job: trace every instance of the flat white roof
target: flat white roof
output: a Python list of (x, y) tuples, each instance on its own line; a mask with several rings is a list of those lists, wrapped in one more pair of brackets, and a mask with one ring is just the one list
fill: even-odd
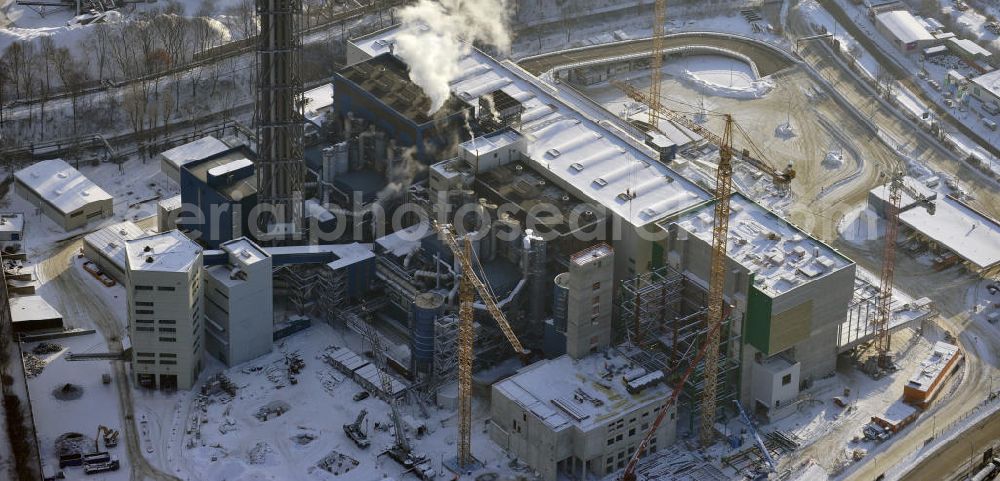
[(127, 263), (130, 269), (135, 270), (166, 272), (187, 272), (202, 253), (202, 248), (178, 230), (172, 230), (167, 232), (151, 235), (126, 242)]
[(242, 265), (249, 265), (266, 260), (270, 255), (259, 246), (245, 237), (241, 237), (222, 243), (220, 246), (221, 249), (227, 252), (237, 259)]
[(315, 112), (333, 106), (333, 82), (318, 86), (303, 93), (303, 97), (305, 101), (305, 109), (307, 112)]
[(921, 22), (909, 12), (905, 10), (893, 10), (876, 15), (876, 20), (880, 23), (896, 37), (900, 41), (905, 44), (908, 44), (920, 41), (930, 41), (934, 39)]
[(172, 211), (180, 209), (182, 206), (182, 196), (179, 194), (168, 198), (162, 199), (158, 202), (159, 207), (167, 211)]
[(955, 356), (959, 355), (959, 350), (957, 346), (939, 341), (934, 344), (933, 351), (929, 357), (921, 362), (920, 370), (911, 377), (906, 386), (921, 391), (928, 391), (934, 382), (941, 374)]
[(1000, 69), (969, 79), (969, 80), (982, 88), (990, 92), (995, 96), (1000, 97)]
[(472, 155), (484, 155), (511, 145), (517, 142), (522, 137), (516, 131), (510, 130), (503, 130), (498, 132), (483, 136), (479, 136), (462, 143), (460, 147), (467, 151)]
[(507, 398), (533, 413), (555, 432), (573, 426), (585, 431), (601, 425), (610, 420), (625, 416), (646, 405), (656, 405), (670, 394), (670, 389), (662, 383), (644, 389), (641, 393), (634, 395), (627, 391), (623, 382), (623, 374), (632, 365), (622, 355), (612, 354), (609, 360), (599, 352), (577, 360), (564, 355), (554, 359), (537, 362), (521, 369), (514, 375), (496, 384), (495, 389)]
[(143, 237), (146, 233), (130, 220), (108, 226), (85, 236), (84, 241), (87, 245), (104, 256), (123, 272), (127, 268), (125, 246), (127, 241)]
[[(962, 202), (947, 196), (940, 196), (935, 200), (936, 210), (934, 215), (929, 214), (925, 208), (915, 207), (900, 213), (900, 222), (919, 233), (946, 247), (960, 257), (981, 269), (1000, 264), (1000, 225), (997, 221), (978, 212)], [(885, 186), (879, 186), (872, 190), (873, 194), (884, 202), (887, 198)], [(915, 188), (927, 189), (916, 180), (908, 177), (903, 180)], [(913, 203), (913, 199), (904, 191), (901, 203), (904, 207)]]
[[(771, 296), (779, 295), (799, 286), (851, 265), (853, 262), (774, 213), (755, 203), (738, 192), (731, 196), (731, 207), (727, 248), (728, 256), (742, 265), (755, 275), (754, 287)], [(686, 213), (677, 219), (678, 226), (707, 243), (711, 243), (714, 220), (714, 203), (709, 203), (704, 206)]]
[(916, 413), (917, 409), (913, 406), (906, 403), (900, 399), (895, 401), (887, 407), (883, 413), (877, 416), (877, 417), (894, 425), (898, 425), (908, 418)]
[[(473, 104), (482, 95), (501, 90), (523, 104), (524, 110), (518, 130), (526, 139), (527, 152), (534, 169), (583, 200), (604, 206), (633, 225), (642, 226), (693, 206), (711, 197), (709, 193), (656, 160), (658, 154), (628, 133), (633, 127), (601, 107), (555, 87), (528, 73), (510, 61), (500, 62), (472, 47), (468, 54), (459, 63), (460, 74), (451, 84), (452, 91), (460, 99)], [(389, 52), (389, 44), (402, 27), (395, 27), (352, 41), (358, 48), (373, 57)]]
[(112, 197), (77, 170), (61, 159), (51, 159), (36, 163), (18, 171), (14, 174), (17, 179), (40, 197), (49, 203), (64, 215), (69, 214), (91, 203), (111, 199)]
[(24, 228), (24, 216), (20, 213), (4, 213), (0, 215), (0, 232), (22, 232)]
[(242, 158), (236, 159), (221, 165), (220, 164), (207, 170), (208, 176), (215, 177), (223, 176), (247, 167), (253, 166), (253, 162), (244, 157)]
[(963, 38), (952, 38), (947, 41), (956, 47), (970, 55), (978, 55), (984, 57), (989, 57), (992, 55), (990, 51), (982, 47), (972, 40)]
[(61, 319), (62, 315), (50, 304), (43, 297), (36, 295), (30, 295), (26, 296), (14, 296), (9, 298), (10, 304), (11, 316), (14, 323), (40, 320)]
[(184, 165), (191, 162), (204, 159), (224, 151), (229, 150), (229, 146), (220, 140), (212, 136), (207, 136), (202, 138), (165, 151), (160, 154), (170, 164), (179, 170)]

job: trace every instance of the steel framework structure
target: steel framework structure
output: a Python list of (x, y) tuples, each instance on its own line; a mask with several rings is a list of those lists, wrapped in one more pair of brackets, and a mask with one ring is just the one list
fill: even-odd
[(299, 234), (302, 228), (304, 192), (302, 85), (299, 73), (301, 50), (301, 39), (298, 33), (302, 12), (302, 0), (257, 0), (256, 8), (260, 26), (256, 59), (256, 94), (255, 115), (257, 138), (257, 181), (259, 203), (268, 207), (271, 215), (262, 217), (258, 226), (272, 238), (277, 239)]

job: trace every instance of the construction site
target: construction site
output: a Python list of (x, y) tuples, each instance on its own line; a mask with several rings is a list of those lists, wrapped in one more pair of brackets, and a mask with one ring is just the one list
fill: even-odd
[[(991, 99), (968, 82), (940, 100), (897, 72), (917, 55), (955, 59), (955, 76), (989, 71), (990, 56), (937, 30), (934, 15), (899, 2), (864, 7), (845, 1), (646, 0), (626, 6), (594, 0), (569, 1), (558, 8), (522, 1), (315, 2), (266, 0), (209, 5), (2, 1), (0, 33), (42, 29), (60, 17), (75, 35), (147, 22), (202, 22), (224, 41), (193, 53), (187, 68), (165, 32), (150, 37), (145, 61), (175, 56), (158, 71), (92, 84), (31, 99), (19, 73), (1, 83), (0, 148), (5, 174), (0, 220), (4, 284), (0, 326), (6, 434), (0, 441), (0, 478), (24, 480), (536, 480), (541, 481), (918, 480), (917, 465), (947, 481), (997, 479), (1000, 433), (993, 434), (1000, 402), (1000, 192), (989, 134), (965, 122), (974, 112), (985, 126)], [(77, 107), (120, 103), (132, 120), (141, 85), (149, 95), (149, 126), (46, 141), (36, 122), (76, 126)], [(8, 42), (3, 36), (3, 67), (29, 68), (12, 59), (32, 38)], [(961, 460), (941, 454), (977, 429)], [(231, 14), (241, 9), (253, 25), (240, 32)], [(229, 81), (207, 77), (210, 68), (230, 68)]]

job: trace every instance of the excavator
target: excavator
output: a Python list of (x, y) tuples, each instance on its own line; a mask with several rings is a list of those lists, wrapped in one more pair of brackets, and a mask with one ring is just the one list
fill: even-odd
[(361, 428), (363, 422), (368, 413), (366, 409), (362, 409), (353, 423), (349, 423), (342, 425), (345, 433), (359, 448), (364, 449), (370, 447), (370, 442), (367, 436)]
[(99, 424), (97, 436), (95, 438), (95, 446), (94, 451), (96, 452), (100, 451), (99, 440), (103, 435), (104, 444), (106, 449), (117, 447), (120, 432)]

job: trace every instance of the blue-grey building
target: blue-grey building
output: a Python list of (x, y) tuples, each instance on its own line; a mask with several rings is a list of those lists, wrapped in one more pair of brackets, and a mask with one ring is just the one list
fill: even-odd
[(180, 174), (182, 208), (177, 220), (177, 226), (195, 240), (211, 249), (216, 249), (224, 242), (245, 236), (254, 239), (250, 218), (257, 203), (257, 182), (253, 152), (244, 146), (239, 146), (191, 163), (184, 164)]
[(427, 114), (432, 102), (419, 87), (410, 81), (405, 63), (387, 53), (342, 69), (333, 76), (335, 111), (342, 121), (350, 111), (355, 118), (364, 119), (383, 131), (401, 147), (416, 146), (418, 157), (428, 162), (433, 160), (429, 156), (434, 150), (453, 143), (456, 135), (462, 140), (466, 140), (469, 134), (464, 126), (466, 115), (471, 119), (473, 114), (472, 107), (452, 95), (433, 116)]

